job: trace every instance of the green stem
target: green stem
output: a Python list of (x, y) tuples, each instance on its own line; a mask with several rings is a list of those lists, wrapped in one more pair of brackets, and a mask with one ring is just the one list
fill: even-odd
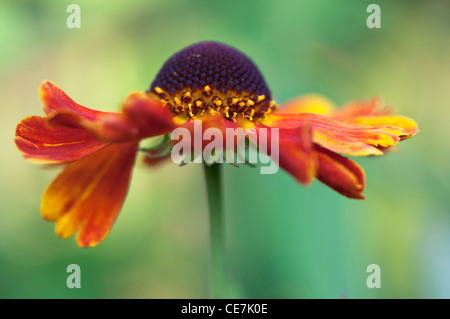
[(204, 162), (203, 164), (205, 175), (209, 208), (210, 229), (211, 251), (212, 279), (212, 286), (213, 298), (223, 298), (224, 294), (224, 230), (223, 205), (222, 200), (222, 164), (214, 164), (208, 167)]

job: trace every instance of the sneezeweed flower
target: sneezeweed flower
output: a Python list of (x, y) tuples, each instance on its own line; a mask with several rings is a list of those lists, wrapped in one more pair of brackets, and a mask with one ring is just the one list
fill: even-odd
[[(412, 120), (392, 113), (393, 109), (383, 107), (379, 99), (354, 102), (337, 109), (329, 100), (319, 96), (307, 96), (298, 98), (279, 106), (275, 102), (260, 72), (250, 59), (235, 49), (215, 42), (204, 42), (190, 46), (172, 56), (163, 66), (148, 91), (131, 93), (124, 101), (119, 113), (95, 111), (77, 104), (52, 82), (44, 81), (39, 89), (46, 116), (31, 116), (24, 119), (17, 125), (15, 143), (26, 159), (41, 163), (66, 164), (65, 168), (43, 193), (40, 213), (47, 220), (56, 221), (56, 233), (65, 239), (77, 232), (77, 242), (81, 247), (95, 246), (107, 236), (125, 200), (136, 155), (141, 150), (147, 153), (146, 163), (152, 164), (170, 156), (170, 141), (167, 137), (175, 128), (183, 127), (194, 131), (194, 121), (201, 120), (203, 130), (212, 127), (225, 131), (226, 128), (252, 128), (256, 134), (263, 128), (278, 128), (279, 166), (303, 184), (308, 184), (315, 178), (347, 197), (362, 199), (365, 182), (363, 169), (347, 156), (383, 155), (393, 146), (417, 133), (417, 124)], [(139, 143), (145, 138), (163, 136), (161, 143), (150, 149), (139, 149)]]

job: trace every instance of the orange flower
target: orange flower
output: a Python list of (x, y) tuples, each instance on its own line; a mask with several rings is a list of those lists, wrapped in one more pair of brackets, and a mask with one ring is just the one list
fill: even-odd
[[(94, 246), (104, 239), (109, 232), (124, 202), (130, 181), (131, 172), (141, 139), (167, 135), (179, 126), (194, 131), (194, 120), (201, 120), (203, 131), (210, 127), (218, 128), (223, 131), (227, 128), (253, 128), (257, 134), (264, 128), (279, 128), (279, 140), (265, 150), (269, 155), (274, 144), (279, 150), (278, 164), (302, 184), (310, 183), (315, 177), (343, 195), (353, 198), (363, 198), (364, 171), (358, 164), (340, 154), (354, 156), (383, 155), (390, 147), (418, 132), (416, 123), (408, 118), (391, 114), (392, 109), (382, 108), (378, 98), (368, 102), (356, 102), (336, 110), (330, 101), (318, 96), (309, 96), (296, 99), (279, 108), (273, 100), (261, 74), (251, 60), (238, 51), (220, 43), (206, 42), (191, 46), (177, 53), (166, 62), (148, 92), (133, 92), (126, 98), (119, 113), (110, 113), (91, 110), (76, 103), (54, 84), (48, 81), (41, 83), (40, 92), (46, 117), (31, 116), (24, 119), (17, 125), (15, 143), (25, 158), (41, 163), (68, 164), (44, 192), (40, 211), (45, 219), (56, 222), (56, 233), (65, 239), (77, 232), (77, 242), (81, 247)], [(169, 155), (170, 147), (167, 137), (158, 147), (147, 150), (147, 163), (154, 164)]]

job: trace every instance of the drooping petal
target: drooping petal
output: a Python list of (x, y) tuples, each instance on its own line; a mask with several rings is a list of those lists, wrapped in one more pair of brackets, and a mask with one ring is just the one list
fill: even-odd
[(41, 204), (41, 214), (47, 220), (56, 221), (56, 233), (61, 237), (66, 238), (78, 231), (77, 242), (82, 247), (94, 246), (101, 242), (109, 232), (121, 208), (127, 193), (131, 174), (131, 170), (135, 160), (137, 143), (118, 143), (109, 146), (83, 159), (74, 162), (68, 165), (44, 192)]
[[(303, 184), (307, 184), (311, 182), (316, 174), (317, 166), (317, 160), (313, 148), (311, 137), (311, 127), (308, 122), (296, 128), (290, 129), (279, 129), (278, 140), (274, 140), (271, 133), (272, 128), (257, 126), (258, 145), (262, 151), (269, 155), (272, 159), (276, 160), (278, 165), (294, 177), (299, 182)], [(261, 139), (267, 139), (266, 148), (261, 148)], [(278, 151), (278, 158), (274, 157), (274, 151)], [(269, 131), (263, 131), (264, 128)]]
[(365, 174), (363, 169), (358, 164), (351, 160), (328, 150), (315, 145), (315, 149), (318, 160), (318, 164), (317, 179), (338, 192), (348, 197), (358, 199), (364, 199), (363, 192), (365, 184)]
[(56, 85), (49, 81), (44, 81), (40, 88), (41, 98), (44, 103), (44, 109), (48, 117), (48, 124), (52, 126), (59, 126), (82, 129), (89, 131), (98, 139), (104, 142), (121, 142), (136, 139), (140, 130), (136, 126), (125, 119), (123, 114), (108, 112), (103, 112), (90, 109), (76, 103), (69, 97)]
[[(227, 129), (232, 129), (234, 134), (236, 129), (241, 129), (245, 130), (240, 123), (230, 121), (225, 119), (220, 115), (218, 114), (214, 116), (205, 116), (197, 119), (193, 118), (190, 119), (181, 125), (179, 126), (182, 128), (187, 129), (190, 133), (192, 150), (193, 152), (196, 147), (198, 151), (202, 151), (211, 141), (203, 138), (206, 131), (210, 129), (215, 131), (222, 139), (221, 143), (222, 150), (226, 150), (227, 145), (226, 141), (227, 135)], [(238, 136), (233, 136), (229, 136), (234, 138), (234, 146), (238, 145)], [(234, 151), (234, 149), (230, 149), (229, 151)], [(175, 142), (180, 141), (176, 140)]]
[(127, 120), (135, 126), (139, 128), (139, 134), (141, 138), (149, 137), (166, 134), (172, 131), (177, 126), (174, 122), (172, 113), (164, 107), (160, 101), (144, 92), (133, 92), (128, 96), (123, 105), (122, 109), (125, 119)]
[(100, 140), (107, 142), (122, 142), (141, 139), (154, 136), (166, 134), (173, 130), (176, 126), (172, 119), (172, 114), (157, 100), (149, 96), (143, 92), (135, 92), (130, 94), (124, 102), (122, 108), (123, 113), (105, 113), (89, 120), (72, 111), (64, 110), (60, 110), (54, 113), (49, 116), (49, 124), (54, 125), (60, 125), (87, 129)]
[[(316, 174), (317, 162), (315, 157), (315, 153), (312, 148), (311, 133), (311, 127), (308, 123), (291, 129), (279, 129), (277, 134), (273, 134), (272, 128), (258, 125), (249, 121), (239, 121), (235, 122), (224, 119), (222, 116), (218, 115), (213, 117), (204, 117), (203, 120), (196, 120), (192, 119), (183, 124), (182, 128), (187, 129), (190, 133), (192, 150), (195, 152), (195, 144), (202, 150), (211, 142), (202, 138), (201, 141), (195, 141), (195, 135), (202, 137), (208, 129), (216, 129), (219, 136), (223, 137), (221, 144), (223, 150), (232, 151), (240, 151), (236, 148), (244, 138), (250, 139), (260, 150), (271, 157), (278, 165), (289, 173), (298, 181), (303, 184), (307, 184), (311, 182)], [(226, 131), (232, 128), (233, 135)], [(240, 134), (237, 130), (241, 130)]]
[(324, 97), (320, 95), (311, 94), (299, 97), (291, 100), (283, 104), (280, 108), (280, 112), (285, 113), (307, 113), (326, 114), (330, 114), (334, 110), (335, 106), (331, 101)]
[(273, 127), (288, 128), (295, 128), (307, 122), (311, 123), (313, 132), (312, 137), (313, 142), (322, 146), (335, 152), (353, 156), (383, 155), (381, 148), (386, 148), (397, 144), (401, 138), (409, 134), (401, 127), (386, 125), (371, 126), (346, 122), (341, 120), (331, 118), (323, 115), (307, 113), (301, 114), (274, 114), (267, 118), (262, 124)]
[(54, 126), (63, 126), (83, 129), (89, 132), (99, 140), (106, 142), (121, 142), (139, 139), (139, 128), (134, 125), (125, 119), (124, 118), (123, 114), (108, 114), (103, 116), (99, 116), (95, 121), (87, 120), (75, 113), (66, 111), (59, 111), (53, 114), (48, 117), (48, 124)]
[(79, 159), (87, 156), (105, 147), (107, 144), (99, 141), (90, 133), (86, 130), (68, 127), (47, 125), (47, 118), (36, 116), (29, 116), (22, 120), (16, 127), (15, 142), (18, 148), (22, 153), (25, 158), (33, 161), (47, 163), (63, 163)]
[(49, 115), (62, 110), (72, 112), (88, 120), (94, 120), (101, 116), (115, 113), (104, 112), (93, 110), (80, 105), (74, 102), (71, 98), (66, 95), (64, 91), (60, 89), (57, 85), (49, 81), (45, 81), (40, 86), (40, 90), (41, 99), (44, 104), (44, 110), (47, 115)]

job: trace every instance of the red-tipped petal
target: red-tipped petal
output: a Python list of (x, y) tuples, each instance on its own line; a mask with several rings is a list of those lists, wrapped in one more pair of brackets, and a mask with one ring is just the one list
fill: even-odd
[(48, 120), (48, 124), (54, 126), (63, 126), (83, 129), (90, 132), (99, 140), (107, 142), (124, 142), (139, 139), (139, 128), (134, 125), (124, 118), (122, 114), (111, 114), (102, 116), (93, 121), (87, 120), (74, 113), (65, 111), (59, 111), (49, 116)]
[(173, 120), (173, 114), (164, 107), (161, 102), (153, 97), (148, 95), (144, 92), (133, 92), (127, 97), (122, 106), (122, 114), (110, 114), (100, 117), (96, 121), (90, 122), (84, 121), (83, 124), (85, 128), (93, 132), (99, 139), (114, 142), (121, 142), (134, 140), (138, 140), (150, 137), (167, 134), (177, 127)]
[(29, 116), (22, 120), (16, 127), (15, 142), (18, 148), (22, 153), (25, 158), (34, 161), (48, 163), (63, 163), (79, 159), (87, 156), (101, 149), (108, 144), (101, 142), (94, 138), (92, 134), (85, 130), (81, 129), (59, 126), (54, 127), (47, 125), (46, 118), (37, 116)]
[(88, 120), (94, 120), (98, 118), (96, 117), (103, 116), (109, 114), (115, 114), (113, 113), (103, 112), (90, 109), (80, 105), (74, 102), (71, 98), (66, 95), (64, 91), (60, 89), (57, 85), (49, 81), (44, 81), (40, 87), (41, 100), (43, 101), (44, 105), (44, 110), (47, 115), (49, 115), (62, 110), (72, 112)]
[(56, 233), (63, 238), (69, 237), (78, 231), (77, 242), (82, 247), (94, 246), (101, 242), (108, 234), (121, 208), (127, 194), (131, 173), (135, 158), (137, 143), (119, 143), (113, 144), (90, 156), (72, 163), (67, 166), (45, 191), (41, 203), (41, 214), (47, 220), (56, 221)]
[(350, 198), (360, 199), (364, 199), (363, 192), (365, 184), (365, 176), (364, 171), (358, 164), (351, 160), (328, 150), (320, 147), (316, 145), (315, 148), (317, 155), (319, 166), (318, 165), (317, 179), (343, 195), (344, 195)]
[(84, 129), (91, 132), (98, 139), (105, 142), (119, 142), (135, 140), (138, 138), (139, 129), (135, 124), (131, 123), (125, 118), (123, 114), (108, 112), (103, 112), (90, 109), (82, 106), (76, 103), (70, 98), (57, 86), (53, 82), (46, 81), (40, 86), (41, 97), (44, 103), (44, 109), (48, 116), (48, 124), (54, 126), (62, 126), (66, 127)]
[(73, 127), (81, 127), (91, 132), (100, 140), (110, 142), (122, 142), (141, 139), (166, 134), (172, 131), (177, 126), (173, 121), (173, 116), (159, 101), (143, 92), (134, 92), (129, 95), (123, 104), (122, 110), (123, 114), (113, 113), (106, 113), (98, 116), (94, 119), (88, 120), (73, 111), (60, 110), (50, 115), (49, 122), (52, 125), (61, 125)]
[(359, 124), (368, 126), (377, 127), (394, 127), (399, 128), (405, 130), (399, 137), (401, 140), (406, 139), (411, 137), (419, 132), (417, 123), (413, 120), (407, 117), (398, 115), (387, 115), (385, 116), (361, 116), (350, 118), (344, 120), (350, 123)]
[(386, 148), (397, 144), (403, 136), (409, 135), (403, 128), (390, 125), (381, 125), (373, 126), (351, 123), (326, 116), (317, 114), (306, 113), (302, 114), (273, 114), (262, 123), (269, 126), (284, 128), (295, 128), (307, 122), (311, 123), (313, 131), (312, 141), (320, 145), (335, 152), (353, 156), (383, 155), (383, 151), (379, 148)]
[(383, 107), (381, 98), (375, 97), (368, 101), (358, 101), (352, 102), (343, 107), (338, 109), (333, 113), (333, 117), (349, 123), (360, 124), (370, 126), (390, 126), (400, 128), (404, 130), (404, 134), (400, 136), (400, 139), (404, 139), (414, 136), (419, 130), (415, 121), (407, 117), (393, 114), (394, 108), (392, 107)]

